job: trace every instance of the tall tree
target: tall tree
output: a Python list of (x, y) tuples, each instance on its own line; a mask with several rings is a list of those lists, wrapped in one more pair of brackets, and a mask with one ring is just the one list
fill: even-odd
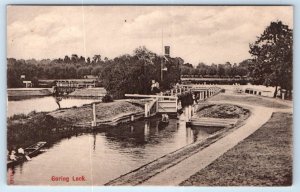
[(79, 58), (78, 59), (78, 55), (76, 54), (72, 54), (71, 59), (71, 60), (73, 63), (77, 63)]
[(249, 67), (252, 77), (257, 84), (262, 84), (266, 85), (275, 86), (274, 98), (277, 94), (277, 87), (279, 86), (284, 89), (288, 90), (289, 95), (291, 94), (292, 86), (292, 59), (293, 55), (292, 51), (293, 43), (293, 33), (291, 29), (280, 21), (272, 22), (264, 31), (258, 39), (254, 43), (250, 44), (250, 51), (249, 51), (253, 58), (253, 63)]

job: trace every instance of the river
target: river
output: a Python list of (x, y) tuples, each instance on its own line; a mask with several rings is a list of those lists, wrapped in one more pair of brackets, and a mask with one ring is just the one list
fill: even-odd
[[(55, 97), (50, 96), (46, 96), (44, 97), (36, 97), (28, 99), (16, 100), (14, 100), (8, 101), (7, 116), (8, 117), (9, 117), (15, 114), (19, 114), (24, 113), (22, 114), (27, 114), (33, 111), (40, 112), (46, 112), (56, 110), (58, 107)], [(73, 98), (63, 98), (60, 102), (61, 107), (64, 108), (69, 108), (75, 106), (82, 106), (82, 105), (91, 103), (97, 101), (101, 101), (98, 99), (99, 100), (93, 99)]]
[[(169, 125), (161, 129), (158, 128), (158, 118), (137, 121), (126, 125), (120, 125), (113, 128), (105, 129), (90, 133), (85, 133), (75, 134), (66, 138), (65, 137), (48, 144), (44, 152), (28, 161), (7, 170), (8, 178), (8, 183), (19, 185), (102, 185), (119, 176), (137, 168), (162, 156), (183, 147), (196, 141), (205, 139), (212, 133), (220, 129), (208, 128), (191, 129), (185, 126), (184, 116), (180, 116), (179, 119), (170, 119)], [(44, 110), (51, 110), (57, 108), (55, 101), (50, 97), (46, 97), (32, 100), (40, 103), (40, 105), (45, 105), (42, 101), (46, 102), (48, 106)], [(66, 100), (62, 103), (63, 107), (81, 104), (91, 102), (90, 100), (83, 101), (71, 100)], [(77, 177), (83, 176), (86, 181), (72, 181), (72, 176)], [(29, 101), (23, 100), (13, 104), (16, 106), (26, 105)], [(66, 179), (63, 181), (53, 181), (53, 178), (70, 178), (68, 183)], [(26, 109), (18, 112), (28, 112), (34, 108), (30, 109)], [(39, 106), (37, 102), (35, 106)]]

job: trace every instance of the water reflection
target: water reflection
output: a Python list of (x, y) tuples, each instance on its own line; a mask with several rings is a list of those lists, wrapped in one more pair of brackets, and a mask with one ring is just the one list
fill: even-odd
[[(33, 184), (68, 185), (68, 184), (77, 185), (101, 185), (117, 177), (156, 159), (164, 155), (196, 141), (204, 139), (213, 132), (211, 128), (207, 129), (203, 128), (197, 129), (186, 128), (185, 122), (175, 119), (170, 119), (169, 125), (162, 129), (158, 129), (158, 119), (148, 119), (114, 127), (101, 129), (91, 133), (78, 133), (51, 143), (47, 151), (33, 158), (32, 161), (25, 162), (23, 165), (19, 165), (7, 171), (8, 177), (15, 184)], [(62, 181), (56, 182), (51, 181), (51, 176), (73, 176), (76, 175), (84, 175), (88, 181), (78, 183), (74, 182), (66, 183)]]

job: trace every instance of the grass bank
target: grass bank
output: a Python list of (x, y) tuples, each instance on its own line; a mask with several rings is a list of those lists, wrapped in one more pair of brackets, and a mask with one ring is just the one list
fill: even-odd
[(8, 98), (14, 100), (22, 99), (26, 98), (33, 97), (47, 96), (52, 94), (53, 93), (49, 90), (51, 89), (43, 88), (22, 88), (18, 89), (9, 89), (7, 90)]
[(208, 101), (212, 101), (210, 102), (217, 101), (230, 101), (253, 105), (254, 104), (260, 106), (272, 108), (279, 108), (283, 109), (290, 108), (290, 106), (277, 102), (276, 99), (266, 98), (265, 98), (261, 96), (243, 95), (235, 95), (223, 94), (219, 94), (215, 96), (208, 99)]
[(192, 185), (195, 186), (288, 186), (292, 184), (292, 114), (284, 113), (274, 113), (268, 122), (250, 136), (233, 148), (224, 154), (208, 166), (195, 174), (185, 181), (180, 184), (186, 186)]
[[(65, 109), (56, 110), (51, 112), (43, 112), (37, 113), (33, 112), (28, 115), (16, 115), (12, 117), (7, 119), (7, 127), (8, 149), (10, 150), (19, 146), (25, 147), (34, 143), (38, 141), (43, 140), (47, 141), (52, 134), (54, 134), (52, 130), (55, 129), (57, 130), (62, 129), (67, 131), (71, 128), (76, 128), (78, 124), (85, 124), (91, 122), (93, 118), (92, 113), (92, 108), (90, 104), (88, 105), (84, 105), (81, 107), (76, 107)], [(128, 112), (133, 113), (143, 112), (143, 108), (138, 105), (132, 104), (126, 101), (116, 101), (109, 103), (96, 103), (96, 116), (97, 120), (108, 120), (117, 116), (121, 116), (128, 113)]]
[(200, 117), (219, 118), (226, 119), (237, 118), (241, 118), (242, 116), (246, 116), (251, 112), (247, 109), (245, 109), (239, 106), (230, 104), (202, 104), (204, 105), (200, 105), (195, 114), (196, 117)]
[(72, 91), (68, 96), (73, 97), (102, 97), (107, 93), (105, 89), (103, 88), (84, 88), (80, 89), (76, 89), (73, 93)]

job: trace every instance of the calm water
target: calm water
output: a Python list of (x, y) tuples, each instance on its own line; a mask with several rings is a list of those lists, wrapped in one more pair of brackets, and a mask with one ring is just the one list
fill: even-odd
[[(54, 97), (50, 96), (45, 96), (47, 97), (34, 98), (15, 101), (8, 101), (7, 117), (9, 117), (15, 114), (21, 114), (19, 113), (27, 114), (34, 110), (38, 112), (46, 111), (44, 112), (56, 110), (58, 107)], [(84, 104), (88, 104), (99, 100), (91, 99), (63, 98), (60, 102), (61, 107), (63, 108), (67, 108), (75, 106), (81, 106)]]
[[(199, 129), (193, 130), (185, 127), (185, 122), (177, 119), (171, 119), (170, 124), (162, 129), (157, 128), (158, 119), (151, 119), (153, 120), (139, 121), (135, 122), (129, 125), (124, 125), (93, 133), (86, 133), (61, 140), (49, 146), (46, 151), (26, 162), (11, 169), (8, 169), (8, 177), (9, 183), (20, 185), (24, 184), (28, 185), (37, 185), (41, 184), (46, 185), (102, 185), (119, 176), (139, 167), (160, 157), (195, 141), (203, 139), (216, 130), (211, 128), (207, 129)], [(51, 176), (62, 177), (70, 177), (69, 182), (63, 181), (52, 181)], [(72, 176), (84, 176), (87, 181), (81, 182), (75, 182), (71, 180)]]

